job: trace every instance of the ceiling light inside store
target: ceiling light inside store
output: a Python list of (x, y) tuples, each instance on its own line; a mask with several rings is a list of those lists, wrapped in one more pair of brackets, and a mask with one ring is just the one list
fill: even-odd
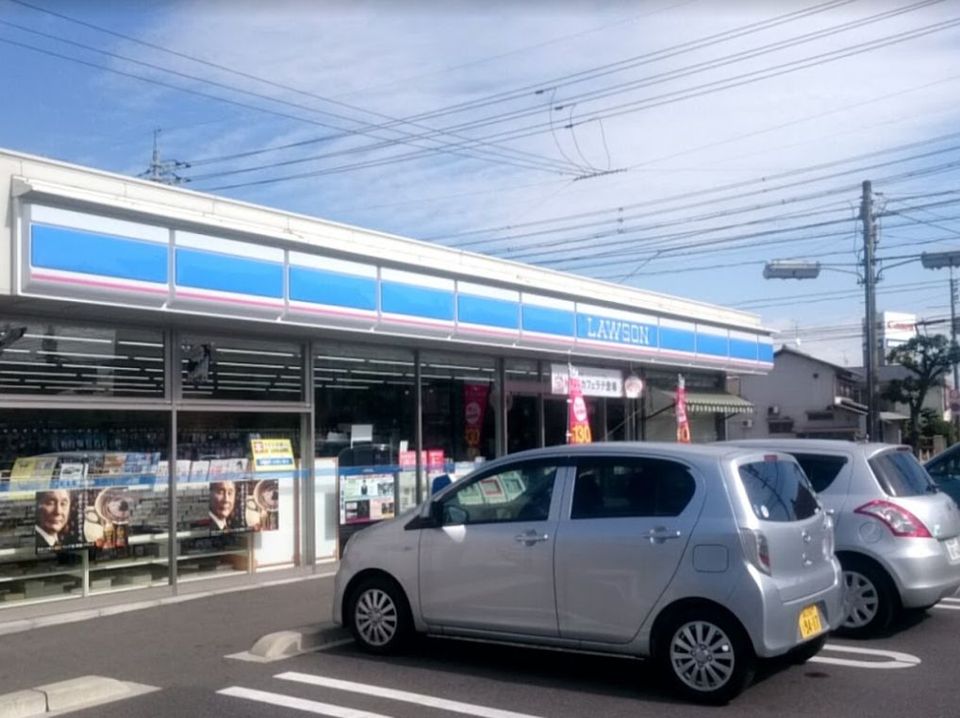
[[(80, 364), (65, 363), (60, 366), (65, 368), (80, 369), (91, 369), (93, 370), (106, 369), (110, 371), (117, 371), (140, 372), (145, 370), (141, 367), (134, 367), (110, 365)], [(154, 369), (149, 371), (163, 371)]]
[(300, 355), (287, 352), (281, 352), (261, 350), (232, 349), (228, 348), (216, 347), (216, 352), (224, 354), (243, 354), (257, 356), (284, 357), (289, 358)]
[(401, 377), (406, 375), (402, 372), (396, 372), (380, 370), (352, 370), (351, 373), (359, 375), (384, 376), (390, 376)]
[(446, 369), (454, 371), (481, 371), (484, 370), (480, 367), (457, 365), (435, 364), (426, 364), (427, 367), (435, 369)]
[[(153, 357), (137, 356), (133, 356), (132, 360), (136, 361), (155, 362), (163, 362), (163, 357)], [(125, 357), (123, 358), (131, 359), (130, 357)]]
[(141, 347), (156, 348), (163, 348), (163, 344), (159, 343), (147, 342), (135, 341), (121, 340), (116, 342), (118, 345), (129, 346)]
[(71, 372), (38, 371), (10, 370), (0, 370), (0, 374), (7, 374), (21, 376), (36, 376), (63, 377), (71, 376)]
[(366, 360), (362, 358), (351, 357), (347, 357), (320, 355), (316, 355), (314, 359), (323, 360), (327, 360), (344, 362), (361, 363), (365, 363)]
[(371, 388), (369, 386), (357, 385), (339, 384), (341, 385), (330, 385), (323, 387), (332, 390), (368, 390)]
[(258, 368), (279, 369), (279, 370), (288, 369), (288, 366), (279, 364), (262, 364), (256, 363), (234, 362), (218, 361), (216, 365), (221, 366), (244, 367)]
[(113, 345), (114, 339), (107, 339), (87, 337), (77, 337), (62, 335), (48, 335), (27, 334), (23, 335), (27, 338), (45, 340), (66, 341)]
[(112, 378), (119, 381), (133, 381), (150, 382), (155, 381), (160, 377), (123, 376), (113, 377), (109, 374), (90, 374), (86, 373), (79, 376), (92, 379)]
[(369, 359), (367, 363), (374, 364), (378, 364), (398, 366), (406, 366), (413, 367), (414, 363), (411, 361), (399, 361), (395, 360), (375, 359)]
[(109, 360), (117, 360), (122, 359), (129, 360), (129, 357), (125, 356), (74, 352), (57, 351), (37, 350), (36, 354), (40, 355), (61, 356), (84, 358), (91, 358)]

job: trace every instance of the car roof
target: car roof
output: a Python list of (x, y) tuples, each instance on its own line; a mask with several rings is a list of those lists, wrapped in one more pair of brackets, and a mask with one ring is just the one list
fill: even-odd
[(716, 443), (722, 445), (740, 446), (750, 448), (761, 448), (778, 449), (786, 451), (844, 451), (850, 453), (860, 453), (871, 456), (883, 450), (893, 448), (900, 448), (900, 445), (875, 442), (857, 442), (833, 439), (775, 438), (766, 438), (762, 439), (753, 439), (731, 440)]
[(513, 453), (487, 463), (492, 464), (512, 460), (531, 459), (588, 455), (594, 456), (615, 455), (621, 456), (633, 453), (640, 455), (654, 453), (678, 459), (722, 459), (758, 453), (761, 447), (745, 447), (717, 442), (710, 444), (682, 444), (674, 442), (635, 442), (612, 441), (586, 444), (570, 445), (565, 444)]
[(959, 452), (960, 452), (960, 443), (956, 443), (947, 448), (925, 461), (923, 465), (928, 466), (933, 463), (942, 460)]

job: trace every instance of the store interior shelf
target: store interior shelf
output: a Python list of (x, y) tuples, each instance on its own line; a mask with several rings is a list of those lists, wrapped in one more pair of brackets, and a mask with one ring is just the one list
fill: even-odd
[[(249, 553), (247, 549), (235, 549), (233, 550), (216, 551), (214, 552), (179, 555), (177, 558), (178, 561), (184, 561), (194, 559), (203, 559), (221, 556), (234, 555), (241, 555), (245, 556)], [(166, 558), (161, 561), (166, 563)]]
[(83, 570), (82, 566), (78, 566), (77, 568), (70, 570), (46, 571), (41, 571), (14, 576), (0, 576), (0, 584), (16, 581), (37, 580), (53, 576), (70, 575), (82, 576)]
[(91, 589), (88, 594), (91, 596), (95, 595), (110, 594), (144, 589), (149, 588), (161, 587), (169, 585), (165, 579), (161, 581), (155, 581), (147, 583), (125, 586), (114, 587), (98, 589)]
[(151, 557), (144, 558), (140, 558), (121, 560), (100, 564), (91, 562), (89, 566), (89, 571), (96, 571), (111, 570), (142, 566), (161, 564), (168, 564), (167, 558)]
[(202, 573), (190, 576), (178, 576), (178, 583), (189, 583), (206, 580), (212, 580), (228, 576), (232, 576), (246, 573), (246, 570), (233, 570), (229, 571), (217, 571)]

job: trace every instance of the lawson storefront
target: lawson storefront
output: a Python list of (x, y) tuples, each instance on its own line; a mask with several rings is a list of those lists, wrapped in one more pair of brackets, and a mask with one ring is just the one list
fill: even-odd
[(0, 152), (0, 197), (5, 219), (0, 246), (0, 620), (187, 590), (186, 586), (254, 582), (267, 572), (305, 572), (334, 557), (352, 531), (417, 504), (437, 474), (462, 475), (487, 458), (566, 441), (567, 381), (571, 368), (581, 375), (593, 436), (610, 440), (674, 440), (673, 392), (679, 372), (685, 377), (694, 442), (722, 437), (726, 420), (743, 420), (753, 407), (723, 390), (727, 373), (765, 373), (773, 360), (770, 336), (752, 315), (204, 195), (7, 152)]

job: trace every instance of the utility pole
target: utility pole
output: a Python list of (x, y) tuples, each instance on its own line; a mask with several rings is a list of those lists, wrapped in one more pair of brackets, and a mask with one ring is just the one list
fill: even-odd
[(159, 147), (159, 136), (162, 130), (158, 128), (153, 131), (153, 148), (150, 166), (137, 176), (159, 183), (172, 185), (181, 183), (186, 180), (177, 174), (174, 170), (191, 167), (189, 163), (173, 160), (161, 161)]
[[(951, 335), (951, 341), (953, 346), (957, 346), (957, 331), (956, 308), (957, 288), (952, 265), (950, 267), (950, 287)], [(953, 386), (954, 390), (960, 389), (960, 381), (958, 381), (958, 363), (953, 363)]]
[(865, 365), (867, 390), (867, 433), (870, 441), (882, 441), (880, 429), (877, 378), (878, 368), (876, 302), (876, 229), (871, 181), (867, 180), (862, 185), (861, 217), (863, 225), (864, 251), (864, 278), (866, 314), (865, 319)]

